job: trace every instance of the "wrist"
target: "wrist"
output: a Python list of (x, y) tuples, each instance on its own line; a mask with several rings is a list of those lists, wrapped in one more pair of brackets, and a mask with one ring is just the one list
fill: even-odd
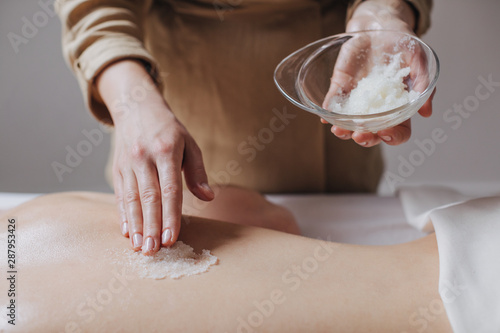
[(368, 0), (360, 3), (356, 8), (346, 27), (346, 31), (374, 30), (383, 29), (404, 31), (414, 33), (416, 26), (417, 19), (415, 10), (407, 1), (401, 0)]
[[(97, 77), (95, 83), (98, 92), (109, 111), (114, 123), (122, 122), (128, 119), (135, 119), (134, 115), (139, 115), (139, 109), (146, 110), (151, 108), (141, 108), (142, 105), (146, 103), (152, 108), (156, 105), (168, 108), (161, 93), (141, 61), (132, 59), (125, 59), (111, 64), (102, 71)], [(141, 117), (145, 113), (141, 111)]]

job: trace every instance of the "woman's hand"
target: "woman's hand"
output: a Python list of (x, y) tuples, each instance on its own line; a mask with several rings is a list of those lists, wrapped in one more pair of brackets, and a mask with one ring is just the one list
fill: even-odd
[(150, 255), (158, 251), (161, 246), (170, 246), (176, 241), (179, 234), (182, 208), (182, 170), (188, 188), (199, 199), (207, 201), (214, 199), (214, 194), (208, 184), (200, 149), (182, 124), (177, 120), (141, 63), (133, 60), (124, 60), (108, 66), (99, 76), (96, 82), (98, 91), (110, 111), (115, 127), (115, 150), (113, 166), (113, 181), (117, 205), (120, 213), (122, 234), (130, 238), (134, 250)]
[[(371, 0), (360, 3), (347, 25), (346, 32), (351, 32), (365, 30), (377, 30), (381, 29), (398, 31), (406, 33), (413, 34), (413, 28), (415, 24), (414, 12), (406, 2), (401, 0)], [(411, 135), (411, 119), (408, 120), (392, 128), (382, 130), (376, 133), (358, 132), (349, 131), (333, 125), (330, 131), (340, 139), (347, 140), (352, 139), (357, 143), (365, 147), (370, 147), (378, 144), (383, 141), (390, 145), (398, 145), (407, 141)], [(356, 72), (359, 67), (358, 60), (353, 60), (348, 48), (342, 48), (335, 67), (329, 92), (325, 100), (326, 101), (342, 87), (348, 86), (347, 82), (357, 82)], [(419, 68), (425, 65), (423, 62), (425, 58), (417, 50), (414, 55), (409, 56), (407, 60), (411, 65), (412, 68)], [(420, 115), (428, 118), (432, 113), (432, 101), (435, 90), (430, 98), (422, 107), (419, 111)], [(367, 44), (374, 43), (376, 45), (377, 41), (365, 40)], [(321, 121), (326, 124), (327, 122), (322, 119)], [(419, 86), (414, 88), (418, 90)]]

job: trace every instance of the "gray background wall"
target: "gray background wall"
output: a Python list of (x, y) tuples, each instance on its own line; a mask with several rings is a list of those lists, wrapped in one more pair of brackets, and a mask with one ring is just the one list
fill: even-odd
[[(0, 192), (47, 192), (79, 189), (86, 190), (109, 191), (103, 173), (109, 147), (109, 139), (106, 134), (101, 142), (84, 146), (83, 141), (88, 141), (82, 131), (95, 129), (102, 133), (97, 123), (86, 111), (76, 82), (62, 59), (60, 45), (60, 23), (57, 17), (40, 14), (43, 10), (37, 1), (2, 0), (0, 7)], [(466, 1), (462, 0), (436, 0), (432, 28), (424, 38), (436, 51), (440, 57), (442, 69), (434, 104), (434, 116), (428, 119), (413, 117), (413, 138), (406, 144), (396, 147), (383, 146), (388, 168), (380, 186), (380, 194), (392, 194), (395, 185), (410, 185), (426, 183), (449, 185), (468, 193), (485, 193), (500, 192), (500, 157), (498, 145), (500, 141), (500, 114), (497, 110), (500, 105), (500, 86), (482, 101), (474, 98), (480, 76), (500, 82), (500, 46), (499, 42), (500, 22), (497, 17), (500, 12), (500, 2), (493, 0)], [(66, 164), (67, 148), (84, 151), (86, 155), (59, 180), (51, 165), (55, 162)], [(23, 17), (32, 22), (35, 14), (39, 27), (20, 45), (17, 54), (12, 47), (8, 37), (10, 32), (22, 36)], [(428, 142), (436, 128), (442, 129), (447, 141), (436, 143), (433, 152), (420, 148), (418, 142)], [(473, 110), (460, 117), (461, 123), (448, 120), (444, 116), (455, 104), (468, 106)], [(472, 105), (477, 100), (479, 105)]]

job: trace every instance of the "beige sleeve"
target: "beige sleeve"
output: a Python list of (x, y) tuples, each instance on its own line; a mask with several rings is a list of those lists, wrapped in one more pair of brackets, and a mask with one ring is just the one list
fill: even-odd
[[(431, 23), (430, 15), (433, 3), (433, 0), (404, 0), (411, 5), (416, 12), (417, 16), (417, 21), (415, 29), (415, 33), (419, 36), (423, 35), (429, 28)], [(346, 22), (349, 21), (358, 5), (365, 0), (355, 0), (349, 2), (348, 10), (347, 13)]]
[(112, 120), (108, 110), (96, 90), (94, 83), (96, 76), (108, 65), (120, 59), (131, 58), (142, 60), (156, 82), (159, 83), (157, 65), (148, 51), (144, 48), (143, 41), (142, 22), (152, 1), (135, 0), (57, 0), (55, 4), (55, 8), (62, 22), (62, 48), (66, 62), (77, 78), (88, 108), (97, 119), (108, 124), (112, 124)]

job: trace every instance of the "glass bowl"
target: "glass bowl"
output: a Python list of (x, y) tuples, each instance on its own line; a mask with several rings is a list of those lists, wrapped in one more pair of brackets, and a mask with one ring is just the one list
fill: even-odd
[[(376, 132), (380, 130), (393, 127), (405, 121), (415, 114), (429, 98), (436, 84), (439, 74), (439, 61), (435, 52), (426, 44), (418, 38), (412, 35), (400, 32), (387, 30), (369, 30), (335, 35), (314, 42), (296, 51), (285, 58), (277, 67), (274, 74), (274, 80), (278, 88), (285, 97), (295, 105), (324, 119), (332, 124), (348, 130), (366, 132)], [(349, 87), (343, 85), (342, 90), (347, 94), (356, 87), (357, 83), (367, 75), (375, 64), (387, 63), (388, 59), (398, 53), (402, 53), (402, 65), (410, 68), (410, 74), (403, 79), (408, 91), (414, 90), (418, 93), (406, 104), (379, 113), (363, 114), (349, 114), (334, 112), (323, 107), (328, 104), (327, 95), (329, 91), (332, 77), (337, 60), (344, 62), (348, 60), (352, 72), (350, 76)]]

